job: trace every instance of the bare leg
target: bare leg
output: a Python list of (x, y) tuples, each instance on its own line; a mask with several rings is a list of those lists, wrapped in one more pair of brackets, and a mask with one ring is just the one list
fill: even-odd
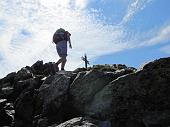
[(61, 63), (62, 63), (62, 59), (61, 58), (56, 62), (57, 66)]
[(64, 70), (65, 65), (67, 60), (66, 57), (67, 56), (64, 56), (60, 59), (62, 60), (61, 65), (61, 70)]

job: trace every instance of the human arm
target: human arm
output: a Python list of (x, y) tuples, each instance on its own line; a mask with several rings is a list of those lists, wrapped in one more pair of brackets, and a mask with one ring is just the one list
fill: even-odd
[(68, 38), (69, 46), (72, 50), (72, 46), (70, 37)]
[(72, 48), (71, 39), (70, 38), (71, 34), (67, 31), (67, 40), (69, 43), (69, 47)]

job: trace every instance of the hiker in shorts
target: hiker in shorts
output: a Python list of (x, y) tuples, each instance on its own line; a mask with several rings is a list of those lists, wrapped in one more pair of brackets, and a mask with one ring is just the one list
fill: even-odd
[(67, 42), (69, 42), (69, 47), (72, 48), (70, 37), (72, 35), (67, 31), (66, 31), (62, 28), (59, 29), (55, 32), (53, 37), (53, 41), (56, 45), (56, 49), (58, 54), (60, 58), (56, 63), (56, 67), (57, 66), (61, 63), (61, 70), (63, 71), (65, 70), (65, 66), (67, 59), (66, 60), (67, 54)]

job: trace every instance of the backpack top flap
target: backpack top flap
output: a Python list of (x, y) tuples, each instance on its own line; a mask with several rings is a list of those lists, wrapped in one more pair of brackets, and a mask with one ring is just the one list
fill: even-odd
[(53, 38), (53, 42), (57, 44), (59, 42), (64, 40), (68, 41), (70, 36), (72, 35), (67, 31), (66, 31), (62, 28), (61, 28), (59, 29), (54, 33)]
[(65, 34), (65, 30), (60, 28), (61, 29), (59, 29), (54, 33), (53, 38), (53, 42), (56, 44), (61, 41), (66, 40), (67, 40)]

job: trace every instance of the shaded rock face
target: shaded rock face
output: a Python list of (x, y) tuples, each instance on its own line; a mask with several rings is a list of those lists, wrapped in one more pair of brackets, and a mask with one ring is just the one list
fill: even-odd
[(31, 66), (31, 72), (32, 70), (33, 74), (38, 75), (44, 75), (48, 76), (49, 74), (53, 74), (51, 75), (55, 74), (55, 72), (59, 71), (59, 68), (56, 66), (57, 65), (51, 62), (43, 64), (43, 61), (37, 61), (36, 63)]
[[(127, 68), (126, 66), (122, 65), (110, 65), (112, 66), (107, 65), (106, 67), (101, 65), (97, 65), (99, 66), (93, 66), (95, 67), (91, 70), (86, 72), (80, 72), (75, 79), (71, 85), (70, 88), (69, 92), (70, 96), (70, 104), (74, 111), (76, 111), (84, 115), (92, 116), (99, 119), (105, 120), (110, 118), (110, 113), (112, 110), (111, 104), (112, 100), (112, 91), (109, 89), (104, 88), (110, 83), (110, 82), (119, 77), (130, 73), (133, 73), (135, 69), (131, 68)], [(108, 70), (113, 70), (109, 72)]]
[(7, 98), (8, 94), (9, 96), (13, 91), (14, 77), (15, 79), (16, 74), (17, 73), (13, 72), (7, 75), (7, 76), (2, 79), (0, 79), (0, 98)]
[(32, 127), (33, 125), (34, 108), (34, 91), (30, 91), (26, 92), (21, 95), (20, 96), (16, 101), (15, 104), (15, 122), (14, 120), (15, 124), (13, 124), (17, 127), (24, 127), (22, 126), (28, 127)]
[(7, 108), (5, 108), (7, 101), (6, 99), (0, 99), (0, 126), (11, 125), (12, 121), (12, 117), (8, 114), (6, 110), (5, 109)]
[(38, 89), (40, 87), (41, 83), (40, 79), (36, 78), (29, 78), (31, 79), (22, 80), (24, 81), (19, 81), (14, 84), (14, 90), (12, 94), (13, 97), (11, 97), (15, 99), (14, 100), (18, 98), (20, 94), (24, 93), (28, 91), (35, 90), (33, 89)]
[(39, 89), (39, 92), (37, 96), (37, 107), (42, 110), (38, 113), (40, 113), (44, 116), (46, 116), (50, 121), (51, 122), (64, 119), (62, 117), (64, 113), (64, 106), (66, 105), (68, 98), (68, 92), (70, 81), (70, 77), (66, 75), (62, 75), (58, 74), (58, 76), (56, 73), (56, 75), (52, 77), (48, 77), (45, 81), (41, 86)]
[(123, 126), (128, 126), (128, 121), (135, 121), (142, 124), (143, 123), (147, 127), (154, 127), (158, 126), (161, 127), (165, 127), (170, 125), (170, 113), (169, 115), (170, 107), (170, 58), (166, 58), (168, 59), (163, 59), (157, 60), (148, 64), (144, 66), (142, 70), (130, 75), (123, 77), (120, 78), (110, 83), (107, 87), (112, 90), (112, 109), (113, 107), (112, 113), (113, 123), (116, 127)]
[(81, 68), (74, 70), (76, 71), (61, 73), (60, 72), (54, 73), (58, 70), (54, 63), (49, 63), (43, 64), (43, 61), (38, 61), (30, 67), (25, 67), (16, 73), (10, 73), (4, 78), (0, 80), (0, 126), (25, 127), (50, 127), (79, 126), (96, 127), (94, 126), (103, 127), (166, 127), (170, 126), (170, 62), (170, 58), (163, 58), (149, 63), (140, 70), (136, 71), (136, 69), (122, 65), (96, 65), (87, 69)]
[[(71, 85), (70, 90), (70, 104), (73, 108), (75, 110), (80, 113), (90, 115), (94, 115), (95, 113), (99, 113), (101, 112), (101, 114), (97, 114), (100, 115), (102, 115), (102, 111), (103, 109), (104, 111), (107, 106), (105, 105), (103, 105), (103, 100), (99, 100), (99, 102), (95, 104), (94, 110), (93, 108), (94, 101), (97, 102), (97, 98), (95, 98), (95, 95), (101, 91), (107, 84), (113, 80), (114, 76), (114, 74), (113, 73), (109, 73), (101, 72), (96, 70), (92, 70), (88, 72), (87, 73), (83, 72), (79, 73)], [(96, 109), (97, 105), (100, 107), (100, 112), (97, 111), (95, 111), (99, 109)], [(92, 110), (90, 111), (91, 108)]]
[(20, 81), (32, 78), (33, 76), (31, 72), (28, 68), (25, 67), (23, 68), (17, 72), (17, 73), (14, 79), (14, 82)]
[(17, 72), (12, 72), (2, 79), (0, 79), (0, 99), (6, 99), (6, 103), (0, 106), (0, 126), (11, 125), (12, 120), (15, 120), (12, 122), (14, 122), (13, 126), (20, 127), (26, 126), (30, 127), (32, 126), (34, 114), (35, 104), (34, 98), (36, 97), (35, 91), (41, 86), (44, 80), (42, 79), (46, 76), (55, 74), (55, 71), (58, 71), (57, 68), (54, 63), (49, 63), (43, 64), (43, 62), (42, 61), (38, 61), (33, 65), (31, 67), (27, 66), (23, 68), (16, 73)]

